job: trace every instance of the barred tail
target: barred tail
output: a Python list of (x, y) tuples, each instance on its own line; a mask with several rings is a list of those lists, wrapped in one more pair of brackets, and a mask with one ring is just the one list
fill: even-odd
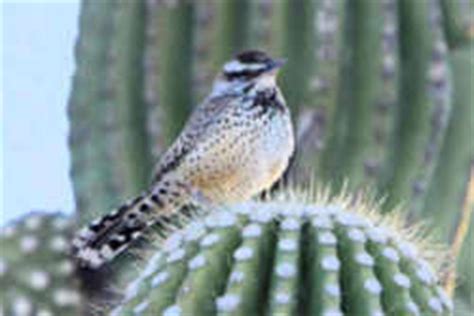
[(154, 188), (153, 190), (144, 194), (125, 204), (99, 219), (94, 221), (88, 226), (78, 232), (72, 242), (73, 254), (81, 267), (96, 269), (100, 267), (105, 263), (110, 261), (119, 254), (125, 250), (136, 240), (142, 236), (146, 232), (148, 228), (161, 220), (166, 220), (170, 214), (171, 208), (177, 209), (184, 205), (185, 198), (184, 191), (176, 191), (170, 192), (164, 188)]

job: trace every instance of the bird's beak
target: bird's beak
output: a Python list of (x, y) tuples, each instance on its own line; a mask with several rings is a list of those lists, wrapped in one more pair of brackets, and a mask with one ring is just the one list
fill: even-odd
[(276, 60), (272, 60), (272, 61), (269, 65), (269, 70), (275, 70), (280, 68), (285, 64), (287, 60), (285, 59), (274, 59)]

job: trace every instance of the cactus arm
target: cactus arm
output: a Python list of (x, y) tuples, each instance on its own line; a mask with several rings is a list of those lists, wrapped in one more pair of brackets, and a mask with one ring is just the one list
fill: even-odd
[[(85, 2), (82, 15), (87, 19), (91, 19), (92, 30), (88, 30), (85, 21), (79, 39), (77, 60), (78, 68), (69, 107), (72, 124), (70, 140), (70, 145), (73, 155), (72, 176), (82, 222), (87, 222), (101, 212), (106, 212), (124, 198), (137, 193), (147, 182), (151, 167), (146, 126), (146, 108), (142, 98), (143, 93), (142, 60), (145, 9), (141, 1), (131, 3), (119, 2), (105, 2), (101, 3)], [(90, 130), (90, 135), (77, 138), (81, 130)], [(88, 118), (76, 116), (77, 112), (85, 114)], [(79, 127), (84, 122), (88, 123), (86, 127)]]
[[(446, 96), (449, 92), (448, 72), (440, 66), (444, 66), (443, 49), (438, 44), (437, 39), (440, 20), (433, 15), (437, 6), (437, 2), (416, 2), (403, 0), (399, 2), (400, 33), (405, 35), (400, 41), (401, 61), (402, 70), (400, 92), (400, 109), (395, 130), (396, 139), (392, 148), (391, 159), (392, 171), (386, 184), (383, 188), (388, 195), (385, 209), (390, 209), (398, 203), (405, 200), (413, 204), (412, 211), (418, 211), (426, 191), (426, 184), (431, 176), (431, 172), (436, 161), (436, 155), (443, 139), (444, 123), (449, 112), (449, 105)], [(435, 118), (439, 124), (431, 124)]]
[(143, 97), (144, 86), (143, 69), (143, 58), (145, 26), (145, 4), (141, 1), (122, 1), (117, 3), (117, 11), (115, 17), (115, 32), (112, 40), (111, 65), (109, 77), (112, 96), (111, 102), (115, 102), (116, 109), (117, 139), (112, 140), (112, 144), (108, 144), (117, 157), (117, 162), (114, 176), (120, 179), (122, 186), (122, 191), (117, 198), (125, 198), (137, 194), (148, 182), (152, 163), (149, 151), (149, 142), (146, 124), (147, 109)]
[(168, 146), (177, 135), (182, 128), (189, 114), (192, 107), (192, 91), (191, 84), (192, 56), (193, 37), (192, 32), (194, 4), (189, 1), (180, 1), (173, 3), (165, 2), (159, 7), (157, 28), (158, 35), (161, 39), (160, 46), (161, 47), (158, 66), (160, 70), (158, 86), (159, 94), (159, 102), (162, 112), (162, 119), (160, 122), (166, 142), (165, 146)]
[(259, 47), (265, 51), (271, 51), (272, 24), (272, 10), (275, 2), (267, 1), (260, 1), (257, 5), (255, 16), (256, 17), (255, 30), (257, 36), (255, 38), (255, 47)]
[(388, 181), (389, 205), (393, 205), (400, 202), (403, 197), (410, 196), (410, 186), (408, 182), (417, 167), (416, 162), (420, 161), (421, 149), (425, 139), (424, 135), (428, 129), (428, 120), (429, 108), (426, 104), (425, 85), (425, 76), (428, 68), (430, 35), (427, 22), (428, 20), (427, 3), (422, 1), (416, 2), (401, 0), (398, 4), (400, 32), (400, 65), (402, 69), (400, 81), (400, 109), (394, 132), (395, 136), (389, 163), (391, 170)]
[(154, 162), (157, 161), (164, 150), (166, 141), (162, 127), (163, 115), (159, 102), (159, 85), (158, 85), (160, 73), (159, 64), (159, 58), (161, 50), (159, 28), (159, 22), (158, 13), (162, 5), (160, 2), (152, 0), (145, 0), (146, 13), (145, 30), (145, 37), (143, 59), (143, 74), (144, 86), (143, 97), (146, 104), (148, 116), (145, 123), (149, 137), (149, 151)]
[(195, 35), (196, 40), (194, 50), (196, 94), (199, 99), (206, 95), (210, 88), (214, 75), (219, 71), (222, 64), (240, 51), (247, 49), (251, 49), (260, 46), (260, 42), (258, 40), (260, 29), (257, 28), (257, 23), (264, 23), (264, 21), (256, 18), (259, 14), (257, 1), (247, 0), (231, 0), (227, 1), (200, 1), (196, 2)]
[(474, 3), (470, 0), (466, 1), (460, 0), (440, 0), (444, 17), (443, 21), (444, 23), (444, 27), (449, 47), (453, 49), (464, 44), (470, 45), (470, 44), (474, 38)]
[(273, 26), (272, 41), (272, 46), (276, 56), (280, 56), (287, 59), (287, 63), (282, 71), (279, 81), (287, 102), (293, 113), (293, 117), (298, 117), (299, 108), (303, 105), (309, 87), (308, 80), (314, 63), (313, 61), (314, 51), (313, 53), (314, 28), (312, 27), (314, 11), (314, 1), (308, 0), (299, 0), (295, 1), (284, 0), (275, 2), (272, 22)]
[(311, 76), (308, 91), (307, 102), (308, 106), (304, 109), (298, 118), (298, 135), (299, 152), (297, 156), (297, 179), (314, 175), (320, 177), (324, 170), (322, 163), (327, 155), (331, 156), (335, 154), (333, 145), (337, 137), (341, 122), (335, 115), (342, 62), (341, 54), (344, 37), (344, 30), (346, 1), (342, 0), (335, 1), (322, 1), (315, 4), (315, 21), (314, 25), (315, 43), (315, 68)]
[(471, 131), (474, 121), (474, 107), (472, 101), (474, 97), (474, 92), (471, 85), (474, 72), (474, 63), (472, 59), (474, 52), (474, 46), (451, 52), (450, 60), (453, 74), (453, 106), (452, 115), (450, 119), (445, 141), (441, 150), (440, 157), (431, 185), (427, 194), (426, 203), (422, 215), (431, 216), (443, 240), (448, 240), (453, 228), (453, 214), (446, 210), (460, 210), (469, 174), (469, 169), (474, 159), (474, 150)]
[(80, 216), (87, 217), (88, 211), (107, 209), (114, 203), (118, 189), (114, 182), (113, 171), (110, 161), (112, 160), (106, 145), (107, 141), (103, 136), (103, 131), (107, 129), (107, 121), (109, 117), (110, 105), (105, 102), (107, 95), (107, 88), (108, 55), (110, 48), (110, 35), (112, 31), (113, 20), (112, 16), (116, 6), (108, 0), (98, 4), (88, 0), (82, 3), (79, 25), (80, 33), (75, 49), (76, 71), (73, 78), (72, 91), (68, 103), (68, 116), (70, 121), (69, 142), (69, 147), (71, 151), (71, 175), (76, 203)]
[(246, 0), (230, 0), (226, 1), (219, 1), (216, 3), (217, 7), (215, 43), (216, 43), (213, 60), (216, 67), (218, 67), (236, 53), (241, 50), (251, 48), (251, 45), (255, 43), (255, 34), (253, 24), (256, 20), (251, 17), (255, 14), (255, 7), (256, 1)]
[(420, 166), (414, 175), (413, 192), (410, 211), (414, 213), (420, 213), (426, 200), (427, 185), (431, 182), (433, 174), (445, 136), (448, 122), (451, 114), (451, 103), (452, 89), (451, 74), (448, 62), (447, 46), (441, 24), (441, 15), (440, 8), (437, 2), (432, 2), (429, 7), (429, 18), (433, 39), (426, 85), (427, 94), (431, 109), (428, 137), (424, 145), (423, 151), (422, 162), (418, 164)]
[[(474, 123), (474, 107), (472, 101), (474, 97), (474, 92), (472, 88), (472, 79), (474, 75), (474, 63), (472, 59), (474, 52), (474, 46), (461, 48), (451, 52), (450, 60), (453, 76), (453, 106), (452, 113), (447, 130), (446, 138), (440, 153), (440, 158), (428, 191), (425, 205), (422, 214), (433, 223), (441, 240), (450, 240), (461, 210), (463, 198), (468, 181), (469, 169), (473, 167), (474, 157), (474, 148), (472, 140), (472, 127)], [(474, 280), (471, 272), (473, 268), (472, 254), (474, 235), (473, 230), (474, 222), (471, 218), (471, 228), (458, 260), (458, 275), (461, 276), (456, 294), (466, 299), (467, 302), (472, 301), (472, 290), (474, 286)]]
[(345, 50), (349, 51), (354, 50), (348, 56), (347, 63), (343, 70), (342, 93), (339, 106), (346, 108), (346, 124), (343, 139), (343, 145), (340, 152), (340, 165), (335, 169), (336, 177), (342, 179), (341, 175), (348, 177), (350, 186), (359, 186), (364, 176), (364, 161), (366, 153), (373, 144), (371, 140), (371, 122), (373, 118), (372, 108), (375, 102), (379, 85), (379, 64), (381, 60), (381, 42), (380, 29), (382, 29), (383, 21), (381, 17), (381, 2), (368, 0), (366, 1), (353, 1), (348, 3), (347, 10), (346, 46)]
[(398, 100), (398, 88), (400, 68), (399, 63), (398, 30), (399, 32), (397, 0), (385, 0), (381, 4), (382, 27), (380, 31), (381, 41), (381, 51), (379, 55), (380, 60), (378, 64), (379, 88), (375, 99), (371, 108), (373, 112), (373, 121), (371, 125), (371, 145), (367, 147), (364, 158), (363, 168), (364, 180), (363, 184), (370, 188), (375, 187), (382, 183), (388, 172), (389, 163), (385, 163), (390, 160), (388, 158), (389, 150), (393, 140), (392, 138), (395, 121), (399, 107)]
[(193, 80), (194, 97), (195, 101), (200, 102), (209, 92), (217, 69), (213, 62), (213, 41), (216, 31), (216, 17), (217, 11), (215, 1), (210, 0), (206, 1), (196, 1), (195, 6), (194, 31), (193, 64), (194, 67), (193, 72), (194, 77)]

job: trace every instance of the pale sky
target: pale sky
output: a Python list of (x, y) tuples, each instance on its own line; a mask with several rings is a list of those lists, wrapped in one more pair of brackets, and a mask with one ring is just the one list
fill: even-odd
[(69, 155), (67, 144), (68, 124), (66, 114), (66, 108), (74, 65), (73, 56), (73, 47), (77, 33), (77, 21), (79, 10), (79, 0), (45, 1), (0, 1), (2, 8), (2, 33), (1, 48), (2, 59), (1, 98), (0, 117), (2, 148), (0, 154), (0, 225), (11, 219), (31, 210), (43, 210), (72, 212), (73, 208), (73, 201), (71, 185), (69, 181)]

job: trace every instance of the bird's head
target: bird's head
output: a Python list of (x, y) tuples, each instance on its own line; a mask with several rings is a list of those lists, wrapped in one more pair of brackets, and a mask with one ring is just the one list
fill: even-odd
[(274, 85), (276, 77), (280, 68), (285, 64), (285, 60), (281, 59), (274, 59), (264, 52), (257, 50), (247, 50), (238, 54), (231, 60), (224, 64), (221, 72), (218, 76), (214, 84), (214, 92), (235, 88), (249, 84), (266, 85)]

